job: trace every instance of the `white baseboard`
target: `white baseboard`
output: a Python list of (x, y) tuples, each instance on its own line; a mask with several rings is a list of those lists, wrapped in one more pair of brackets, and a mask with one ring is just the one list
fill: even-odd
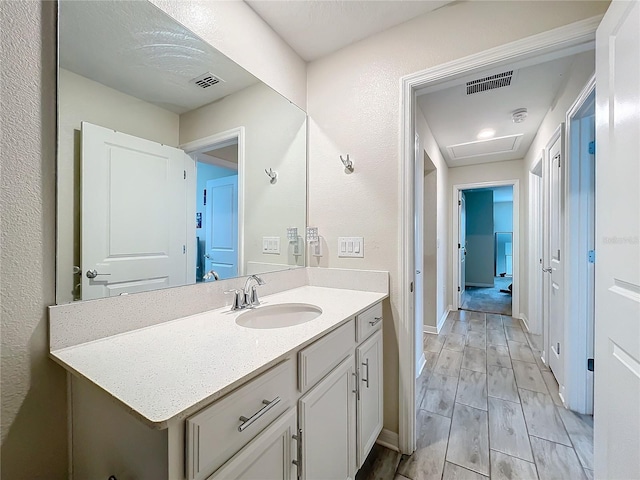
[(466, 284), (465, 282), (465, 286), (478, 287), (487, 287), (491, 288), (495, 286), (493, 283), (481, 283), (471, 282), (467, 282)]
[(437, 326), (437, 332), (438, 334), (441, 330), (447, 318), (449, 313), (453, 310), (453, 306), (452, 305), (448, 305), (443, 314), (439, 320)]
[(416, 378), (418, 378), (421, 374), (426, 364), (426, 357), (424, 352), (423, 352), (418, 362), (417, 369), (417, 373)]
[(519, 316), (519, 317), (522, 321), (528, 333), (530, 330), (527, 317), (526, 316), (524, 313), (520, 313)]
[(399, 438), (398, 434), (387, 429), (383, 429), (375, 442), (380, 445), (400, 453), (399, 444)]
[(431, 326), (424, 326), (423, 324), (423, 333), (436, 334), (438, 333), (438, 331), (437, 327)]

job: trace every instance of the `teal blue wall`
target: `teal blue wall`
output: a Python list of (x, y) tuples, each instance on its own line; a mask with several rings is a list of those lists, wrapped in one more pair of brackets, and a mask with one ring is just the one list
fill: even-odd
[(466, 285), (472, 284), (492, 286), (494, 282), (494, 231), (493, 208), (493, 191), (488, 189), (483, 191), (471, 191), (465, 192), (466, 206), (466, 238), (467, 242), (466, 269)]
[[(496, 202), (494, 205), (494, 232), (513, 232), (513, 202)], [(496, 274), (505, 273), (512, 275), (512, 267), (507, 267), (505, 253), (512, 255), (512, 234), (511, 237), (511, 245), (507, 245), (505, 240), (507, 235), (501, 235), (497, 238), (496, 251)]]

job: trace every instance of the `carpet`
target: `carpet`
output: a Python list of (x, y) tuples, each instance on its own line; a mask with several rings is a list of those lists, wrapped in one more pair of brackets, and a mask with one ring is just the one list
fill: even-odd
[(493, 313), (512, 316), (512, 295), (500, 292), (501, 289), (507, 289), (512, 282), (512, 277), (495, 277), (494, 282), (494, 287), (466, 287), (465, 291), (464, 300), (461, 308), (465, 310), (470, 310), (488, 313)]

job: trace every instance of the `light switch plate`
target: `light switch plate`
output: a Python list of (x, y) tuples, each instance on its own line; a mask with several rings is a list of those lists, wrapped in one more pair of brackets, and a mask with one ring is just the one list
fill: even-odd
[(263, 237), (262, 250), (262, 254), (280, 254), (280, 237)]
[(364, 258), (364, 241), (363, 237), (339, 237), (338, 242), (338, 257)]

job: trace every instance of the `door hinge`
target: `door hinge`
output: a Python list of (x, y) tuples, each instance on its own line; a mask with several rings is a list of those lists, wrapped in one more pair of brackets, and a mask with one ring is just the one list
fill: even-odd
[(458, 292), (461, 292), (461, 288), (459, 285), (457, 288)]
[(595, 141), (591, 141), (588, 145), (588, 153), (593, 155), (594, 154), (596, 153), (596, 143)]
[(183, 179), (187, 180), (186, 179), (186, 170), (184, 170), (183, 173)]
[(458, 244), (458, 248), (460, 249), (461, 248), (461, 244), (459, 242)]
[(411, 282), (410, 285), (410, 292), (413, 293), (414, 291), (414, 282)]
[(183, 245), (183, 249), (181, 250), (183, 250), (183, 254), (186, 254), (186, 245)]
[(588, 358), (587, 361), (587, 370), (593, 372), (594, 370), (594, 359), (592, 358)]
[(458, 205), (461, 206), (461, 200), (458, 200)]
[(593, 250), (589, 250), (588, 255), (588, 262), (592, 264), (596, 263), (595, 262), (595, 251)]

